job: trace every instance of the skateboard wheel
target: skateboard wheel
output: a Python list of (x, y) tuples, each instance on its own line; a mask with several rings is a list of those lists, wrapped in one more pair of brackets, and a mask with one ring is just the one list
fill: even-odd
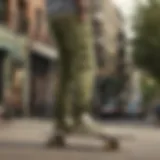
[(61, 135), (56, 135), (53, 139), (49, 140), (48, 144), (47, 142), (47, 147), (49, 148), (58, 147), (62, 148), (65, 147), (65, 142), (64, 137), (60, 136)]
[(105, 142), (105, 150), (112, 150), (110, 151), (114, 150), (112, 151), (117, 150), (121, 147), (120, 146), (119, 141), (118, 140), (113, 138), (114, 139), (110, 139), (110, 140)]

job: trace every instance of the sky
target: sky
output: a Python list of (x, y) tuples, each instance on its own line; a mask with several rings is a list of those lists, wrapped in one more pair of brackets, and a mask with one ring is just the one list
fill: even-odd
[(121, 9), (124, 15), (128, 17), (129, 16), (133, 13), (135, 6), (135, 4), (136, 0), (113, 0), (116, 5)]
[(132, 36), (131, 23), (132, 25), (132, 15), (133, 15), (136, 4), (136, 0), (113, 0), (113, 1), (116, 5), (121, 11), (125, 19), (125, 26), (127, 33), (129, 37)]

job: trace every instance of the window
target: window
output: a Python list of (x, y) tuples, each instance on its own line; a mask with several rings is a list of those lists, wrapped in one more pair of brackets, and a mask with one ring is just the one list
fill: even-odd
[(125, 44), (125, 36), (123, 32), (121, 30), (118, 35), (117, 34), (118, 40), (117, 38), (119, 46), (121, 47), (122, 45), (122, 48)]
[(93, 27), (93, 31), (95, 35), (102, 35), (102, 25), (99, 21), (95, 20), (93, 20), (92, 23)]
[(92, 10), (93, 12), (97, 12), (102, 10), (101, 2), (100, 4), (99, 1), (95, 0), (93, 0), (92, 2), (91, 0)]
[(7, 20), (8, 6), (8, 0), (0, 0), (0, 22), (5, 23)]
[(125, 69), (125, 65), (122, 61), (121, 63), (118, 63), (117, 66), (117, 71), (118, 75), (122, 75)]
[(43, 20), (43, 10), (42, 10), (38, 8), (37, 10), (36, 8), (35, 15), (35, 36), (38, 37), (40, 36), (42, 26)]
[(120, 59), (124, 59), (125, 57), (125, 49), (121, 47), (120, 49), (119, 47), (118, 54), (118, 55)]
[(106, 62), (105, 50), (104, 49), (102, 46), (96, 43), (95, 46), (95, 52), (96, 56), (97, 64), (99, 67), (104, 67)]
[(25, 1), (23, 0), (19, 0), (18, 3), (18, 12), (19, 10), (18, 17), (18, 32), (22, 33), (26, 33), (28, 30), (28, 21), (26, 13), (26, 8), (27, 6)]

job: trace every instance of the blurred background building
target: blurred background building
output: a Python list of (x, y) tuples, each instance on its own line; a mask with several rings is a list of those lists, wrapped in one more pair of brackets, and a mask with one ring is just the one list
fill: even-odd
[(125, 110), (128, 115), (138, 115), (142, 113), (143, 112), (142, 107), (142, 100), (143, 102), (142, 92), (141, 79), (144, 75), (134, 64), (132, 58), (132, 48), (131, 43), (128, 39), (127, 48), (126, 47), (127, 52), (127, 57), (126, 57), (128, 65), (127, 65), (128, 67), (126, 69), (129, 76), (128, 78), (127, 89), (128, 92), (126, 92), (128, 96), (127, 95), (128, 101), (128, 105), (126, 105), (126, 109)]
[[(3, 103), (5, 90), (9, 88), (14, 92), (14, 106), (19, 107), (25, 115), (38, 116), (48, 116), (54, 103), (54, 91), (56, 84), (57, 67), (58, 57), (56, 45), (50, 36), (47, 15), (46, 0), (35, 0), (37, 1), (29, 0), (0, 0), (0, 49), (1, 55), (0, 62), (0, 101), (2, 105)], [(128, 84), (126, 80), (126, 71), (127, 65), (126, 60), (126, 38), (124, 28), (125, 23), (123, 17), (120, 12), (110, 0), (92, 0), (92, 19), (95, 42), (95, 48), (97, 60), (98, 75), (105, 77), (109, 76), (112, 77), (113, 75), (117, 77), (125, 83), (121, 89), (121, 96), (126, 90)]]
[[(121, 84), (121, 86), (113, 98), (117, 101), (117, 106), (121, 112), (124, 112), (124, 109), (127, 104), (129, 87), (128, 86), (129, 75), (126, 69), (128, 64), (127, 59), (127, 55), (126, 48), (127, 44), (126, 41), (127, 41), (125, 33), (125, 22), (123, 17), (121, 13), (111, 0), (104, 0), (100, 1), (94, 0), (92, 4), (92, 19), (93, 27), (95, 42), (95, 48), (97, 60), (98, 72), (98, 76), (99, 76), (103, 79), (108, 76), (111, 80), (112, 79), (116, 78)], [(114, 90), (114, 85), (112, 89), (110, 90)], [(108, 83), (107, 80), (106, 83)]]
[(117, 51), (118, 43), (119, 43), (117, 38), (118, 38), (119, 31), (122, 27), (123, 20), (117, 12), (118, 9), (115, 6), (112, 2), (111, 0), (107, 0), (98, 1), (94, 0), (92, 6), (93, 20), (93, 24), (95, 39), (95, 45), (97, 58), (98, 64), (100, 68), (105, 68), (105, 74), (109, 74), (114, 72), (116, 68)]
[[(5, 77), (5, 80), (1, 80), (1, 86), (4, 86), (3, 91), (10, 86), (15, 95), (15, 104), (17, 107), (23, 106), (22, 109), (25, 114), (30, 115), (28, 114), (35, 115), (40, 111), (44, 113), (44, 104), (47, 106), (53, 106), (52, 102), (53, 96), (52, 87), (54, 76), (54, 70), (56, 62), (57, 57), (57, 53), (55, 48), (53, 42), (49, 36), (46, 6), (45, 7), (46, 1), (44, 0), (35, 1), (27, 0), (29, 1), (19, 0), (2, 0), (0, 6), (1, 4), (1, 8), (0, 43), (0, 47), (2, 51), (5, 58), (0, 59), (5, 59), (4, 62), (5, 62), (3, 66), (7, 66), (0, 70), (6, 70), (2, 73), (8, 74), (0, 77)], [(2, 84), (5, 83), (6, 85)]]

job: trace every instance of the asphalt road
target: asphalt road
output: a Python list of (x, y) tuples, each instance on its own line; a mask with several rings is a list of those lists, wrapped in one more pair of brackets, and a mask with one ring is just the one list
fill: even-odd
[(30, 159), (41, 160), (48, 160), (52, 159), (59, 160), (67, 159), (72, 160), (90, 160), (88, 159), (97, 160), (104, 160), (108, 159), (119, 160), (160, 160), (160, 129), (151, 126), (131, 124), (127, 123), (124, 124), (106, 123), (106, 131), (111, 134), (126, 135), (130, 136), (132, 138), (126, 139), (121, 141), (121, 148), (119, 151), (115, 152), (104, 151), (103, 142), (95, 138), (89, 137), (70, 137), (68, 140), (68, 146), (64, 149), (55, 149), (49, 150), (44, 147), (44, 145), (51, 131), (52, 124), (46, 121), (32, 121), (27, 120), (19, 122), (15, 121), (14, 123), (5, 125), (1, 124), (0, 133), (0, 160), (26, 160)]

